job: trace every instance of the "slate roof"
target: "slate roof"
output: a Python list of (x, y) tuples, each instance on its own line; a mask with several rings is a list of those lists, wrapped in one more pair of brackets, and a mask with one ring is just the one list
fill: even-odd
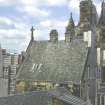
[(64, 88), (60, 87), (55, 90), (53, 90), (49, 92), (52, 96), (53, 97), (54, 97), (68, 104), (73, 105), (86, 105), (86, 102), (81, 99), (78, 97), (74, 96), (67, 90)]
[(17, 76), (17, 80), (34, 80), (39, 81), (37, 80), (56, 81), (80, 81), (81, 79), (84, 68), (85, 63), (87, 58), (88, 48), (87, 49), (87, 44), (83, 42), (84, 41), (77, 39), (79, 40), (75, 40), (70, 43), (65, 43), (65, 41), (59, 41), (55, 43), (47, 41), (34, 41), (30, 47), (30, 50), (29, 50), (26, 58), (20, 68)]
[(52, 105), (53, 99), (54, 98), (58, 99), (58, 100), (63, 102), (67, 104), (78, 105), (86, 105), (85, 101), (81, 100), (81, 99), (74, 96), (69, 93), (66, 89), (62, 88), (58, 88), (57, 90), (53, 90), (49, 92), (45, 91), (44, 91), (28, 92), (23, 94), (11, 96), (5, 97), (0, 98), (0, 105)]
[(0, 98), (0, 105), (52, 105), (52, 98), (48, 96), (49, 95), (45, 92), (29, 92), (27, 93), (18, 95), (5, 97)]

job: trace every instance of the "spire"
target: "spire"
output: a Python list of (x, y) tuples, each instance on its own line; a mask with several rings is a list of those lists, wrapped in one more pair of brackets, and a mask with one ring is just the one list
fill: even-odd
[(101, 9), (102, 9), (101, 11), (101, 15), (99, 21), (99, 25), (105, 26), (105, 0), (103, 0), (102, 3)]
[(73, 38), (75, 34), (75, 28), (74, 30), (75, 26), (74, 21), (72, 15), (72, 14), (71, 12), (69, 22), (66, 28), (65, 39), (66, 42), (71, 42), (71, 41)]
[(74, 22), (72, 15), (72, 13), (70, 13), (70, 17), (68, 25), (68, 28), (74, 28), (75, 27)]
[(35, 30), (33, 26), (32, 25), (31, 32), (31, 41), (34, 41), (34, 30)]

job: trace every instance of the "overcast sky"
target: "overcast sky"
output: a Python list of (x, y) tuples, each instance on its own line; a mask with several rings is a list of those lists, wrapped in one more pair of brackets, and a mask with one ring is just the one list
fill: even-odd
[[(59, 39), (64, 39), (65, 28), (67, 24), (68, 20), (70, 16), (70, 12), (72, 12), (75, 23), (76, 24), (78, 23), (79, 15), (79, 1), (81, 0), (0, 0), (0, 42), (2, 46), (2, 48), (6, 48), (10, 50), (8, 51), (15, 52), (20, 52), (26, 49), (27, 46), (30, 40), (30, 29), (32, 25), (34, 26), (36, 30), (35, 30), (34, 34), (35, 40), (45, 40), (49, 38), (49, 33), (51, 29), (57, 29), (59, 33)], [(97, 6), (98, 15), (99, 13), (100, 15), (101, 5), (101, 1), (103, 0), (93, 0), (95, 5)]]

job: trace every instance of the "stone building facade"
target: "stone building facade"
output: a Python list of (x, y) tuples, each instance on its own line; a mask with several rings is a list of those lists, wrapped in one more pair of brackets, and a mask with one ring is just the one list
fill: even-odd
[(65, 40), (61, 41), (59, 39), (59, 34), (56, 29), (51, 30), (50, 35), (50, 40), (42, 41), (38, 41), (34, 40), (33, 36), (33, 32), (34, 30), (32, 26), (31, 33), (31, 40), (28, 47), (27, 46), (26, 54), (25, 58), (19, 69), (19, 71), (17, 75), (17, 79), (16, 88), (17, 93), (19, 93), (27, 91), (31, 91), (46, 90), (48, 91), (52, 89), (56, 89), (59, 85), (59, 87), (64, 87), (70, 91), (73, 95), (81, 97), (84, 101), (89, 102), (94, 105), (96, 104), (97, 93), (99, 82), (100, 68), (97, 63), (97, 49), (98, 31), (96, 31), (101, 29), (96, 25), (100, 22), (98, 22), (98, 17), (95, 5), (93, 3), (91, 0), (82, 0), (80, 3), (80, 20), (77, 26), (76, 27), (73, 20), (72, 13), (71, 15), (68, 24), (66, 28), (65, 36)]
[(99, 70), (98, 72), (99, 72), (98, 78), (97, 81), (98, 85), (97, 86), (97, 95), (96, 99), (97, 103), (96, 101), (97, 104), (95, 105), (104, 105), (105, 103), (105, 1), (103, 1), (101, 6), (102, 10), (101, 11), (101, 15), (99, 19), (99, 21), (97, 27), (97, 58), (98, 62), (97, 62)]
[[(18, 70), (18, 72), (16, 76), (16, 94), (21, 93), (33, 91), (44, 91), (51, 92), (51, 90), (56, 90), (58, 87), (66, 89), (75, 97), (79, 97), (86, 102), (90, 105), (104, 105), (105, 103), (105, 1), (102, 2), (102, 9), (100, 18), (98, 21), (98, 17), (95, 5), (93, 4), (92, 0), (82, 0), (80, 3), (80, 18), (79, 22), (77, 26), (76, 27), (73, 20), (72, 13), (71, 15), (68, 24), (66, 28), (65, 36), (65, 40), (60, 41), (59, 38), (59, 34), (56, 29), (51, 30), (49, 37), (50, 40), (42, 41), (38, 41), (34, 40), (33, 33), (34, 33), (34, 29), (32, 26), (31, 33), (31, 39), (24, 56), (23, 61)], [(9, 68), (12, 68), (13, 72), (11, 72), (11, 77), (14, 77), (9, 81), (11, 81), (11, 85), (10, 90), (12, 94), (14, 91), (14, 86), (15, 82), (13, 78), (15, 78), (16, 69), (15, 66), (13, 66)], [(64, 101), (62, 102), (63, 98), (65, 101), (65, 96), (64, 98), (62, 94), (61, 95), (59, 95), (63, 97), (60, 102), (59, 99), (53, 91), (54, 99), (54, 105), (58, 104), (62, 104), (63, 105)], [(5, 67), (4, 71), (7, 71), (10, 69)], [(6, 78), (8, 74), (8, 73), (4, 73)], [(71, 96), (67, 97), (70, 99)], [(0, 72), (1, 74), (4, 72)], [(8, 59), (10, 59), (9, 56)]]

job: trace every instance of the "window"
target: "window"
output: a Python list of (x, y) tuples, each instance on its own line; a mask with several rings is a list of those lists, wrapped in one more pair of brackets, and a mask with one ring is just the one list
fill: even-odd
[(97, 64), (100, 65), (100, 48), (97, 48)]
[(105, 60), (105, 50), (103, 50), (103, 60)]
[(90, 79), (90, 66), (88, 66), (87, 69), (88, 74), (86, 75), (88, 75), (87, 79)]
[(90, 31), (88, 31), (88, 47), (91, 47), (91, 40), (92, 42), (91, 37), (92, 32)]
[(84, 32), (84, 41), (87, 42), (88, 40), (88, 32)]

